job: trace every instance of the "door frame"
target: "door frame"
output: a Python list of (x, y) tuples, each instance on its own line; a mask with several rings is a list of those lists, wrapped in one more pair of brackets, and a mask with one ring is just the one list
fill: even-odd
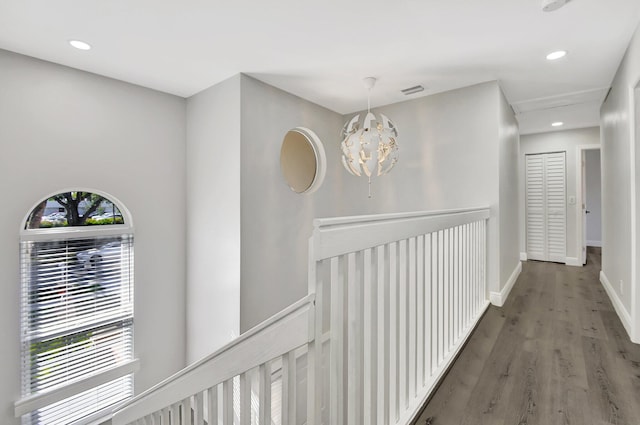
[[(549, 151), (525, 153), (523, 162), (524, 198), (523, 202), (524, 216), (524, 235), (526, 256), (521, 255), (521, 260), (524, 261), (531, 259), (542, 261), (563, 263), (568, 264), (568, 258), (566, 255), (568, 248), (567, 242), (568, 224), (568, 182), (569, 176), (567, 172), (568, 166), (568, 154), (567, 150), (551, 150)], [(554, 154), (564, 154), (564, 193), (565, 197), (564, 214), (564, 237), (565, 241), (564, 248), (564, 257), (551, 258), (549, 254), (548, 237), (547, 228), (545, 228), (545, 240), (544, 255), (541, 257), (536, 256), (532, 257), (528, 249), (528, 214), (527, 191), (528, 187), (527, 170), (527, 156), (544, 156)], [(548, 212), (546, 194), (546, 175), (545, 178), (544, 189), (545, 195), (544, 220), (546, 226), (548, 222)], [(547, 160), (544, 160), (545, 165)], [(544, 167), (546, 171), (546, 164)]]
[(585, 151), (590, 150), (601, 150), (601, 144), (589, 144), (585, 145), (578, 145), (576, 149), (576, 206), (575, 210), (576, 216), (576, 227), (577, 243), (576, 250), (579, 254), (577, 266), (584, 266), (586, 263), (586, 217), (585, 192), (585, 186), (584, 182), (585, 176), (583, 172), (584, 166)]

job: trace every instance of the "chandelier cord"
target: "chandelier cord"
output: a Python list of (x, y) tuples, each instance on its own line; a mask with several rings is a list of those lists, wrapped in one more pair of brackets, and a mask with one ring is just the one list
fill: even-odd
[(368, 112), (369, 114), (370, 112), (370, 102), (371, 88), (368, 88), (367, 106)]

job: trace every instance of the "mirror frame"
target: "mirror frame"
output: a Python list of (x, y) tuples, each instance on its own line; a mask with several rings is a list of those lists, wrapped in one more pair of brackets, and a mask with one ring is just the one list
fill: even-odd
[[(282, 141), (280, 153), (280, 166), (283, 177), (289, 188), (296, 194), (309, 194), (315, 192), (322, 184), (326, 175), (326, 154), (322, 143), (317, 135), (310, 129), (303, 127), (295, 127), (286, 133)], [(305, 190), (298, 192), (292, 188), (283, 171), (282, 156), (282, 149), (288, 134), (292, 132), (296, 132), (303, 136), (303, 137), (312, 148), (315, 158), (316, 168), (314, 177), (310, 185)]]

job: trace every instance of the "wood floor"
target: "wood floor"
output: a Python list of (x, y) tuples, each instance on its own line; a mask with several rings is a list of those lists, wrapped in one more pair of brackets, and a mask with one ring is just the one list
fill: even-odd
[(640, 424), (640, 346), (631, 343), (599, 281), (600, 250), (590, 248), (587, 266), (582, 268), (531, 261), (523, 263), (523, 271), (503, 308), (490, 307), (452, 368), (427, 405), (416, 423), (420, 425), (557, 425), (571, 425)]

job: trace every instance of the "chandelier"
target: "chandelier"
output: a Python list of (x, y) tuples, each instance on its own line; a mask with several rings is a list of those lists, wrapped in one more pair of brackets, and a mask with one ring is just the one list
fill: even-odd
[(365, 86), (368, 90), (367, 111), (364, 120), (360, 120), (360, 113), (346, 123), (342, 131), (344, 138), (341, 144), (342, 154), (342, 163), (349, 173), (359, 177), (363, 175), (368, 178), (369, 198), (371, 198), (371, 183), (372, 177), (382, 176), (388, 173), (398, 161), (397, 129), (391, 120), (383, 114), (379, 114), (379, 118), (370, 111), (370, 93), (376, 81), (372, 76), (364, 79)]

